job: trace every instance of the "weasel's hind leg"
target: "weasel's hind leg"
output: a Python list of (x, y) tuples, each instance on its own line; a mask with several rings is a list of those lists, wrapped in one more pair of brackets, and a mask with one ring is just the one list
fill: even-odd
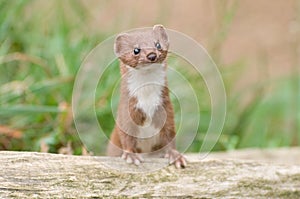
[(106, 154), (108, 155), (106, 156), (121, 156), (123, 152), (122, 150), (120, 141), (118, 133), (116, 129), (115, 128), (111, 135), (107, 148)]

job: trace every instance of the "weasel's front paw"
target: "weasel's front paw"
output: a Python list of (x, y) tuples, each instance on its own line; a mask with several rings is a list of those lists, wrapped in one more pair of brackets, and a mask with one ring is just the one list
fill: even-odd
[(170, 150), (166, 153), (165, 158), (169, 158), (169, 164), (174, 164), (176, 168), (185, 168), (187, 166), (187, 162), (185, 157), (176, 150), (175, 149), (171, 149), (173, 150)]
[(140, 163), (144, 161), (140, 154), (127, 152), (124, 151), (121, 157), (123, 159), (129, 164), (133, 164), (132, 163), (136, 165), (140, 165)]

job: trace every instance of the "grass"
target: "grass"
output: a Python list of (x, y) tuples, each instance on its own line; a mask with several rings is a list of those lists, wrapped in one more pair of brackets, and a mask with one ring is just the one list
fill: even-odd
[[(72, 120), (71, 102), (74, 79), (81, 63), (89, 51), (109, 35), (101, 30), (90, 33), (86, 24), (90, 17), (85, 6), (81, 5), (80, 1), (53, 1), (45, 3), (34, 1), (0, 0), (0, 128), (0, 149), (59, 152), (61, 148), (67, 146), (70, 142), (74, 154), (82, 154), (82, 145), (74, 127)], [(299, 63), (294, 63), (294, 70), (289, 76), (276, 80), (268, 79), (261, 84), (254, 85), (242, 92), (236, 93), (233, 89), (233, 85), (247, 66), (247, 62), (242, 59), (231, 65), (220, 68), (223, 76), (228, 97), (228, 107), (227, 118), (223, 132), (214, 150), (228, 150), (247, 147), (270, 147), (295, 146), (300, 144), (300, 88)], [(197, 93), (197, 97), (201, 99), (199, 104), (201, 121), (197, 136), (189, 150), (195, 152), (199, 150), (210, 120), (210, 103), (209, 94), (202, 79), (191, 70), (184, 66), (188, 63), (170, 56), (169, 62), (178, 70), (188, 78)], [(106, 133), (109, 134), (114, 124), (110, 103), (112, 99), (112, 91), (119, 77), (118, 66), (115, 62), (112, 67), (108, 69), (100, 81), (97, 91), (96, 108), (97, 116), (100, 124)], [(222, 43), (225, 39), (238, 8), (238, 1), (224, 7), (226, 1), (220, 1), (218, 13), (219, 29), (212, 37), (209, 51), (212, 55), (218, 66), (224, 66), (220, 57), (220, 50)], [(173, 96), (176, 113), (179, 113), (180, 107)], [(15, 136), (14, 132), (21, 132), (21, 137)], [(168, 17), (161, 13), (157, 14), (163, 18)], [(246, 105), (239, 102), (248, 101)], [(260, 65), (263, 70), (264, 61)], [(118, 106), (115, 102), (113, 107)], [(44, 144), (48, 147), (43, 149)], [(272, 89), (267, 90), (271, 85)]]

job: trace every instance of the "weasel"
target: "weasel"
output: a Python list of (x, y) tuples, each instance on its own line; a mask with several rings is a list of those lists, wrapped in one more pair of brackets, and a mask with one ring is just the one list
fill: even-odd
[(170, 163), (175, 164), (176, 168), (184, 168), (187, 164), (185, 158), (176, 150), (175, 143), (175, 135), (174, 114), (173, 107), (170, 100), (167, 82), (167, 64), (166, 59), (169, 46), (168, 36), (165, 29), (162, 25), (155, 25), (152, 30), (139, 30), (128, 33), (122, 33), (117, 36), (115, 40), (114, 49), (116, 55), (120, 61), (121, 82), (120, 91), (120, 100), (118, 108), (116, 123), (107, 148), (107, 156), (121, 156), (128, 163), (132, 163), (138, 165), (142, 162), (145, 154), (159, 155), (161, 154), (168, 158)]

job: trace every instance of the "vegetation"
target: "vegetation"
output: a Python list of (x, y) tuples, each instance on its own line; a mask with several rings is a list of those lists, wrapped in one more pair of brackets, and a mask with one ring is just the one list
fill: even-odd
[[(90, 16), (87, 8), (78, 1), (62, 1), (38, 2), (34, 1), (0, 0), (0, 149), (13, 150), (45, 151), (59, 153), (65, 147), (71, 149), (70, 153), (79, 154), (84, 153), (83, 147), (74, 127), (71, 108), (73, 83), (78, 69), (84, 58), (91, 49), (110, 35), (106, 32), (97, 31), (89, 32), (86, 24)], [(220, 68), (225, 85), (228, 99), (227, 118), (223, 132), (214, 150), (227, 150), (248, 147), (270, 147), (293, 146), (300, 144), (300, 86), (299, 63), (295, 63), (294, 69), (289, 76), (274, 80), (266, 79), (263, 84), (258, 84), (239, 93), (233, 91), (234, 82), (238, 79), (246, 64), (242, 59), (229, 66), (225, 66), (220, 56), (220, 47), (226, 36), (238, 6), (237, 1), (229, 6), (220, 6), (219, 17), (220, 31), (211, 37), (212, 43), (209, 51), (215, 61)], [(170, 56), (170, 62), (180, 71), (188, 77), (200, 100), (200, 109), (201, 121), (197, 136), (189, 151), (199, 151), (210, 120), (210, 101), (208, 93), (202, 79), (198, 77), (193, 72), (180, 67), (184, 61), (174, 59)], [(96, 106), (104, 109), (96, 109), (100, 125), (108, 135), (114, 124), (110, 102), (113, 89), (119, 76), (117, 63), (113, 63), (112, 67), (108, 69), (100, 81), (106, 82), (98, 87), (96, 96), (106, 96), (98, 100)], [(175, 110), (180, 110), (174, 98)], [(260, 67), (264, 70), (263, 60)]]

